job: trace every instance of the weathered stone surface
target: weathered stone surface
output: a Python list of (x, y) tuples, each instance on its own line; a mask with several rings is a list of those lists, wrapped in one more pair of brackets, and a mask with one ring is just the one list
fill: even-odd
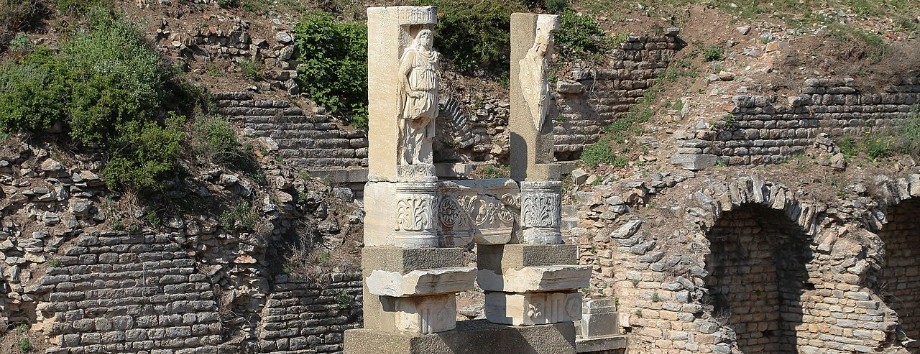
[(557, 292), (539, 293), (522, 293), (486, 292), (486, 300), (485, 311), (487, 319), (491, 322), (518, 326), (527, 325), (548, 324), (573, 321), (581, 318), (581, 294), (576, 292), (572, 293)]
[(544, 291), (556, 291), (576, 289), (588, 286), (591, 273), (591, 266), (585, 265), (555, 265), (551, 266), (530, 266), (517, 269), (512, 268), (503, 270), (499, 273), (489, 269), (479, 269), (476, 280), (480, 288), (486, 291), (497, 291), (513, 293)]
[(372, 270), (370, 274), (365, 280), (365, 284), (371, 293), (379, 296), (406, 297), (430, 295), (459, 292), (473, 288), (476, 277), (475, 267), (454, 267), (452, 268), (440, 268), (420, 270), (414, 270), (407, 273), (377, 270)]

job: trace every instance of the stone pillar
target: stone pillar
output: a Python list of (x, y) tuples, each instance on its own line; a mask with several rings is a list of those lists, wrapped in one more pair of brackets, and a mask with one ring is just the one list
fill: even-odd
[(369, 97), (369, 181), (365, 188), (365, 246), (362, 251), (362, 276), (364, 283), (364, 329), (346, 331), (345, 353), (378, 353), (382, 348), (364, 345), (371, 338), (411, 338), (453, 330), (456, 326), (456, 293), (474, 287), (475, 268), (463, 266), (462, 248), (444, 248), (440, 235), (438, 183), (432, 162), (431, 141), (434, 130), (434, 118), (437, 114), (438, 68), (439, 55), (432, 47), (432, 27), (437, 21), (434, 7), (375, 7), (368, 9)]
[(489, 322), (519, 326), (531, 326), (551, 324), (565, 324), (569, 326), (581, 316), (581, 294), (576, 290), (589, 285), (591, 267), (577, 265), (577, 245), (562, 245), (561, 231), (561, 185), (558, 164), (553, 163), (553, 129), (551, 117), (554, 113), (554, 103), (547, 84), (545, 71), (552, 52), (552, 32), (559, 26), (556, 15), (513, 14), (511, 20), (511, 116), (509, 124), (511, 131), (511, 177), (520, 183), (520, 202), (519, 227), (515, 244), (497, 245), (477, 244), (477, 282), (485, 292), (485, 312)]
[(558, 26), (558, 16), (516, 13), (511, 15), (511, 42), (510, 93), (511, 115), (509, 119), (510, 139), (510, 157), (511, 177), (518, 181), (526, 180), (535, 181), (560, 180), (560, 169), (558, 164), (554, 164), (554, 144), (552, 118), (556, 113), (555, 103), (549, 90), (545, 72), (552, 52), (552, 33)]

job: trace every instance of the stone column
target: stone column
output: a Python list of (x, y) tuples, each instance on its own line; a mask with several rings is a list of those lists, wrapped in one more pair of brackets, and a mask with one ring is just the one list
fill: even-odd
[[(561, 231), (561, 185), (558, 164), (553, 163), (553, 149), (552, 118), (554, 105), (546, 80), (545, 73), (552, 50), (552, 33), (559, 24), (556, 15), (513, 14), (511, 20), (511, 116), (509, 124), (511, 131), (511, 177), (520, 183), (520, 211), (515, 243), (503, 245), (477, 245), (478, 284), (485, 292), (485, 312), (489, 322), (519, 326), (562, 324), (569, 326), (581, 316), (581, 295), (576, 289), (589, 286), (591, 267), (577, 265), (577, 245), (562, 245)], [(574, 338), (571, 344), (574, 352)]]
[(437, 19), (434, 7), (374, 7), (368, 9), (369, 98), (369, 181), (365, 188), (365, 225), (362, 257), (364, 328), (345, 332), (345, 353), (416, 352), (423, 352), (416, 350), (403, 351), (366, 345), (376, 339), (399, 341), (452, 330), (456, 327), (456, 293), (474, 287), (475, 268), (463, 266), (462, 248), (445, 248), (440, 236), (438, 183), (432, 162), (431, 142), (437, 113), (438, 69), (439, 55), (433, 48), (431, 31)]

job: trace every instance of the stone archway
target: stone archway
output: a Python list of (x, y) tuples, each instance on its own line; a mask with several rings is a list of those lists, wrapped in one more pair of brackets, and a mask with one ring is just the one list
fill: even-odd
[(805, 265), (812, 259), (809, 243), (801, 227), (790, 220), (782, 210), (771, 209), (759, 204), (745, 204), (722, 214), (707, 234), (711, 252), (706, 256), (708, 301), (713, 306), (712, 313), (715, 319), (732, 328), (736, 332), (738, 348), (747, 353), (796, 353), (797, 342), (796, 329), (802, 320), (801, 292), (814, 287), (806, 283), (808, 275)]
[(911, 198), (897, 205), (891, 206), (887, 215), (888, 222), (877, 234), (884, 243), (885, 253), (880, 280), (880, 295), (884, 298), (887, 305), (897, 313), (903, 329), (908, 336), (913, 339), (920, 338), (920, 198)]

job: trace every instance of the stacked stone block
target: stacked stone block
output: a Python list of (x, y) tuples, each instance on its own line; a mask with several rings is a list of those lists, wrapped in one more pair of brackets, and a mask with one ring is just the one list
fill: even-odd
[(598, 141), (605, 127), (624, 116), (645, 94), (646, 90), (654, 86), (659, 76), (666, 70), (674, 56), (685, 44), (677, 37), (679, 30), (671, 27), (664, 35), (631, 36), (615, 50), (611, 54), (611, 66), (574, 71), (570, 82), (561, 82), (556, 86), (559, 115), (556, 119), (554, 130), (555, 140), (555, 155), (560, 160), (578, 160), (583, 147)]
[(174, 353), (178, 354), (217, 353), (221, 339), (221, 322), (211, 285), (206, 276), (198, 272), (193, 259), (168, 235), (130, 235), (123, 232), (79, 236), (74, 246), (64, 251), (64, 255), (59, 257), (60, 266), (51, 266), (40, 284), (48, 294), (48, 302), (42, 304), (38, 310), (54, 319), (50, 333), (56, 346), (47, 352), (56, 354), (123, 353)]
[(709, 292), (709, 300), (713, 306), (713, 314), (717, 319), (724, 320), (737, 334), (736, 342), (742, 351), (748, 353), (786, 353), (795, 351), (796, 324), (801, 322), (802, 306), (799, 297), (800, 287), (807, 277), (804, 265), (808, 261), (803, 254), (808, 248), (801, 231), (785, 219), (781, 213), (761, 207), (748, 207), (725, 213), (707, 235), (711, 242), (711, 254), (708, 260), (710, 272), (706, 279)]
[(276, 354), (285, 353), (341, 353), (343, 349), (343, 331), (359, 327), (361, 321), (362, 285), (360, 273), (332, 273), (328, 284), (319, 284), (307, 279), (287, 279), (287, 277), (276, 277), (275, 287), (266, 301), (259, 330), (259, 352)]
[(917, 112), (920, 101), (920, 78), (913, 78), (880, 93), (863, 93), (854, 87), (852, 79), (810, 79), (806, 81), (801, 94), (783, 101), (774, 96), (736, 96), (732, 99), (735, 105), (729, 117), (715, 123), (712, 128), (700, 129), (684, 135), (678, 142), (678, 156), (714, 156), (731, 165), (778, 163), (814, 144), (821, 133), (837, 140), (846, 136), (860, 137), (863, 133), (897, 129), (913, 114)]
[[(888, 222), (878, 234), (879, 238), (885, 243), (885, 262), (882, 266), (880, 283), (881, 291), (885, 298), (886, 302), (898, 315), (902, 328), (907, 336), (915, 339), (920, 338), (920, 258), (920, 245), (918, 235), (920, 231), (920, 200), (915, 198), (889, 208)], [(912, 349), (917, 350), (919, 345), (914, 345)]]
[(287, 101), (279, 100), (258, 100), (249, 92), (229, 92), (214, 95), (220, 113), (241, 124), (245, 134), (253, 138), (262, 139), (272, 155), (277, 156), (296, 168), (320, 173), (324, 170), (361, 169), (367, 167), (368, 145), (366, 133), (360, 130), (350, 130), (333, 121), (331, 117), (323, 115), (308, 115), (299, 108)]

